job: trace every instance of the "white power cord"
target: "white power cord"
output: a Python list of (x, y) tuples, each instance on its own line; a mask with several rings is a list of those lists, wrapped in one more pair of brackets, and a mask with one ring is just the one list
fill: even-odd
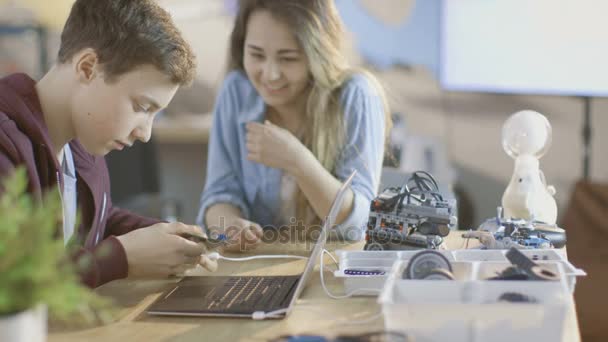
[(324, 250), (332, 259), (333, 260), (336, 267), (336, 270), (339, 270), (339, 264), (336, 258), (330, 253), (326, 250)]
[(280, 315), (285, 313), (289, 310), (287, 309), (278, 309), (278, 310), (267, 312), (261, 311), (257, 311), (253, 312), (252, 317), (253, 320), (263, 320), (267, 318), (278, 318), (282, 317)]
[(325, 292), (330, 298), (337, 299), (343, 299), (351, 297), (356, 294), (362, 292), (368, 293), (371, 292), (380, 294), (381, 290), (380, 289), (364, 288), (360, 288), (350, 292), (344, 295), (335, 295), (331, 293), (326, 286), (324, 279), (324, 255), (327, 254), (335, 260), (329, 251), (323, 248), (320, 260), (320, 276), (321, 284)]
[[(338, 263), (334, 256), (327, 250), (323, 248), (322, 253), (320, 260), (320, 277), (322, 286), (326, 294), (330, 297), (334, 299), (343, 299), (351, 297), (356, 294), (360, 292), (366, 292), (364, 293), (374, 292), (379, 294), (381, 291), (380, 289), (364, 288), (357, 289), (348, 293), (344, 295), (335, 295), (329, 292), (324, 280), (324, 255), (327, 254), (335, 263), (338, 269), (339, 269)], [(368, 323), (374, 321), (383, 316), (383, 312), (381, 311), (367, 318), (359, 320), (354, 320), (346, 319), (336, 320), (335, 324), (336, 323), (344, 325), (355, 325)]]
[(258, 259), (308, 259), (308, 257), (291, 255), (261, 255), (246, 257), (236, 258), (226, 257), (222, 255), (217, 252), (213, 252), (206, 255), (206, 257), (213, 261), (219, 260), (234, 261), (248, 261)]

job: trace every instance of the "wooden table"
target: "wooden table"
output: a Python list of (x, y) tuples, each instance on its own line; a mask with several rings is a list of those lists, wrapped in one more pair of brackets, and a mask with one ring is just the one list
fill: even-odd
[[(97, 292), (112, 298), (120, 305), (119, 317), (115, 323), (100, 327), (68, 330), (52, 326), (48, 341), (110, 341), (114, 342), (141, 341), (266, 341), (282, 335), (311, 334), (330, 336), (341, 334), (354, 334), (383, 330), (384, 326), (380, 305), (376, 303), (376, 297), (359, 297), (337, 300), (327, 297), (321, 286), (317, 264), (317, 272), (314, 272), (291, 314), (286, 319), (258, 321), (247, 319), (173, 317), (160, 317), (147, 315), (144, 310), (166, 289), (179, 279), (163, 280), (119, 280), (100, 287)], [(284, 275), (301, 273), (305, 265), (305, 260), (256, 260), (245, 262), (233, 262), (221, 261), (217, 275)], [(294, 245), (264, 245), (257, 249), (255, 253), (308, 255), (306, 244), (302, 243)], [(579, 330), (575, 312), (573, 307), (565, 325), (566, 332), (566, 341), (579, 341)], [(330, 241), (325, 247), (332, 252), (339, 249), (360, 250), (363, 246), (363, 242), (351, 244), (342, 242)], [(327, 271), (325, 279), (330, 291), (335, 294), (340, 294), (344, 291), (341, 283)], [(465, 248), (465, 242), (456, 231), (449, 235), (446, 242), (449, 249)], [(202, 275), (207, 272), (199, 268), (192, 272), (197, 275)], [(326, 257), (327, 268), (332, 268), (333, 263)], [(353, 321), (364, 321), (371, 318), (368, 322), (348, 325)], [(476, 245), (472, 240), (468, 247)]]

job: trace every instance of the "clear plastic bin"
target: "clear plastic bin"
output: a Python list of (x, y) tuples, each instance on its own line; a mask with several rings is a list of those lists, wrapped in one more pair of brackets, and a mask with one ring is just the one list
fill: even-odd
[[(549, 267), (560, 275), (560, 281), (501, 281), (484, 279), (511, 265), (507, 262), (456, 262), (452, 265), (467, 265), (471, 267), (454, 268), (455, 280), (416, 280), (402, 279), (403, 270), (407, 267), (407, 261), (397, 261), (393, 266), (378, 301), (382, 306), (386, 330), (402, 331), (413, 336), (416, 341), (506, 341), (566, 341), (564, 334), (564, 324), (569, 310), (573, 307), (572, 298), (566, 284), (566, 277), (560, 262), (552, 262)], [(504, 293), (516, 293), (535, 299), (534, 303), (515, 303), (498, 300)]]
[[(394, 262), (400, 260), (407, 261), (422, 250), (392, 251), (353, 251), (339, 250), (335, 252), (339, 259), (339, 269), (333, 273), (335, 277), (343, 279), (346, 293), (365, 288), (381, 289), (387, 279), (387, 275)], [(566, 278), (566, 283), (570, 293), (574, 292), (577, 277), (587, 275), (584, 271), (573, 266), (565, 257), (563, 250), (559, 249), (523, 249), (522, 252), (539, 264), (560, 262)], [(442, 250), (436, 251), (444, 255), (450, 262), (469, 262), (473, 263), (484, 262), (508, 262), (505, 255), (508, 250), (463, 249), (465, 250)], [(344, 274), (345, 269), (370, 270), (384, 270), (386, 275), (373, 275), (365, 276)], [(377, 292), (358, 292), (357, 295), (377, 295)], [(474, 263), (472, 267), (476, 267)]]

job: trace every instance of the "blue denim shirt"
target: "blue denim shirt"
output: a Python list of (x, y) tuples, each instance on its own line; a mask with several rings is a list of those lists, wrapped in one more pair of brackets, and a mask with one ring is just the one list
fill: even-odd
[[(262, 226), (277, 225), (281, 208), (280, 193), (282, 170), (247, 160), (246, 135), (246, 122), (264, 122), (266, 111), (266, 104), (243, 72), (232, 71), (225, 78), (216, 102), (213, 115), (213, 122), (209, 145), (206, 183), (201, 199), (200, 208), (196, 221), (198, 225), (203, 225), (205, 212), (211, 206), (217, 203), (229, 203), (239, 208), (246, 219), (256, 222)], [(377, 193), (384, 152), (385, 132), (385, 123), (383, 103), (372, 86), (363, 75), (356, 74), (346, 81), (341, 94), (342, 107), (345, 114), (346, 131), (344, 148), (341, 152), (334, 176), (343, 182), (355, 168), (358, 172), (352, 183), (354, 198), (353, 208), (346, 220), (336, 227), (338, 235), (350, 240), (361, 239), (368, 219), (370, 203)]]

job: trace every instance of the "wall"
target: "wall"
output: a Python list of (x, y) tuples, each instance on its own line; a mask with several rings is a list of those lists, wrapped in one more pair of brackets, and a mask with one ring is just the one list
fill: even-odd
[(0, 7), (11, 5), (16, 5), (26, 8), (32, 12), (37, 20), (49, 28), (56, 30), (61, 30), (68, 15), (74, 0), (52, 0), (52, 3), (47, 0), (0, 0)]

